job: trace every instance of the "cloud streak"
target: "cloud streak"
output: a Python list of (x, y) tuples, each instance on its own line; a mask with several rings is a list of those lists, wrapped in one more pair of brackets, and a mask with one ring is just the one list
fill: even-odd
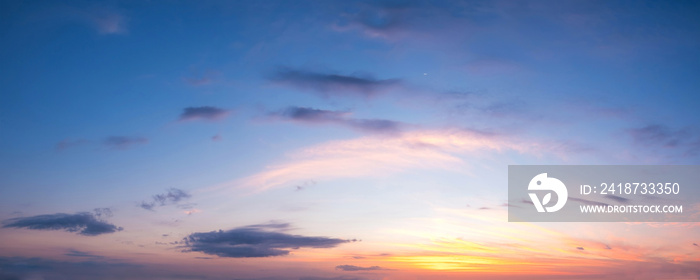
[(223, 119), (230, 114), (230, 111), (224, 109), (211, 106), (202, 106), (200, 107), (188, 107), (184, 108), (182, 113), (180, 114), (179, 121), (193, 121), (197, 120), (214, 121), (222, 120)]
[(692, 156), (700, 152), (700, 138), (695, 132), (688, 128), (674, 129), (666, 125), (654, 124), (627, 130), (628, 134), (632, 137), (633, 141), (637, 144), (648, 147), (658, 147), (670, 149), (676, 149), (682, 152), (683, 154)]
[(371, 76), (349, 75), (344, 75), (332, 73), (323, 73), (292, 69), (283, 67), (274, 72), (268, 79), (275, 84), (285, 85), (302, 90), (311, 90), (325, 97), (338, 96), (348, 96), (371, 97), (401, 85), (401, 79), (377, 79)]
[(4, 223), (4, 228), (22, 228), (36, 230), (62, 230), (76, 233), (80, 235), (91, 236), (112, 233), (123, 230), (122, 228), (98, 219), (92, 213), (84, 212), (71, 214), (60, 213), (8, 219)]
[(269, 115), (275, 118), (310, 124), (334, 124), (347, 127), (364, 132), (371, 133), (395, 133), (399, 131), (402, 125), (401, 123), (395, 121), (379, 119), (356, 119), (350, 117), (351, 112), (326, 110), (304, 107), (298, 107), (292, 106), (280, 111)]
[(348, 265), (339, 265), (335, 267), (336, 270), (349, 271), (371, 271), (382, 270), (386, 270), (386, 269), (379, 266), (361, 267), (362, 266)]
[(312, 277), (302, 277), (297, 279), (300, 280), (368, 280), (367, 278), (347, 277), (348, 276), (329, 277), (316, 277), (310, 276)]
[(674, 130), (664, 125), (653, 124), (655, 125), (649, 125), (639, 128), (629, 130), (629, 132), (636, 142), (647, 145), (661, 145), (665, 147), (676, 147), (684, 141), (689, 135), (689, 131), (684, 129), (678, 130)]
[(69, 250), (69, 252), (63, 255), (65, 255), (65, 256), (82, 258), (101, 259), (105, 257), (103, 256), (97, 255), (81, 251), (75, 250)]
[(89, 143), (89, 141), (84, 139), (71, 140), (69, 139), (65, 139), (58, 142), (55, 146), (56, 150), (60, 151), (75, 147), (84, 145)]
[(352, 242), (348, 240), (325, 237), (293, 235), (281, 232), (279, 232), (289, 226), (286, 224), (267, 224), (241, 227), (225, 231), (197, 232), (188, 236), (181, 242), (184, 246), (186, 252), (200, 252), (221, 257), (238, 258), (248, 258), (282, 256), (289, 254), (291, 250), (301, 248), (332, 248), (344, 243)]
[(123, 150), (131, 148), (133, 146), (149, 143), (147, 138), (139, 137), (115, 136), (110, 136), (103, 140), (103, 145), (111, 149)]
[(38, 256), (31, 257), (0, 257), (0, 279), (6, 280), (51, 279), (89, 280), (100, 279), (122, 279), (141, 280), (164, 279), (223, 279), (221, 278), (213, 278), (209, 275), (203, 274), (194, 274), (190, 271), (184, 270), (179, 265), (172, 265), (165, 269), (161, 266), (157, 266), (142, 262), (132, 262), (121, 259), (114, 259), (106, 257), (86, 257), (51, 259)]

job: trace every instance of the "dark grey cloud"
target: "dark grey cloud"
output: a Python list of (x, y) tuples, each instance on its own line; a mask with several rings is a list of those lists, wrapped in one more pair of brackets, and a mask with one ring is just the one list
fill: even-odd
[(376, 119), (361, 119), (351, 118), (351, 112), (345, 111), (341, 111), (325, 110), (306, 107), (302, 107), (290, 106), (283, 110), (269, 114), (271, 117), (286, 120), (304, 123), (319, 124), (334, 124), (343, 126), (369, 133), (395, 133), (401, 130), (402, 123), (390, 120)]
[(143, 201), (139, 206), (140, 207), (147, 210), (153, 210), (153, 208), (157, 205), (153, 202), (147, 202)]
[(584, 247), (576, 247), (577, 250), (585, 250)]
[(117, 149), (121, 150), (129, 148), (136, 145), (149, 143), (147, 138), (139, 137), (115, 136), (110, 136), (103, 140), (103, 144), (109, 148), (113, 149)]
[(336, 270), (351, 271), (372, 271), (381, 270), (385, 270), (387, 269), (377, 266), (364, 267), (352, 265), (339, 265), (335, 267)]
[(209, 106), (202, 106), (200, 107), (188, 107), (184, 108), (182, 113), (180, 114), (179, 121), (185, 121), (202, 120), (213, 121), (220, 120), (226, 117), (231, 111), (225, 109)]
[(693, 243), (693, 246), (700, 247), (700, 245), (696, 244), (698, 243)]
[(232, 278), (219, 278), (201, 274), (196, 275), (172, 265), (167, 270), (161, 267), (145, 264), (138, 264), (110, 258), (71, 258), (59, 260), (36, 257), (0, 257), (0, 279), (5, 280), (15, 279), (19, 280), (38, 279), (67, 280), (123, 279), (137, 280), (168, 279), (196, 280), (207, 279), (223, 280)]
[(629, 132), (637, 143), (656, 145), (661, 145), (667, 147), (676, 147), (685, 140), (689, 136), (689, 132), (685, 129), (677, 130), (673, 130), (667, 126), (655, 124), (653, 125), (648, 125), (640, 128), (630, 129)]
[(668, 126), (659, 124), (652, 124), (647, 126), (626, 130), (636, 144), (652, 148), (657, 147), (671, 149), (676, 149), (684, 155), (692, 156), (697, 155), (700, 150), (700, 138), (697, 133), (689, 128), (674, 129)]
[(285, 117), (292, 120), (312, 122), (330, 122), (342, 120), (351, 113), (350, 112), (336, 111), (316, 109), (307, 107), (302, 107), (290, 106), (278, 113), (277, 115)]
[(251, 278), (235, 278), (232, 280), (369, 280), (366, 278), (360, 278), (348, 276), (328, 277), (302, 276), (304, 277), (286, 276), (277, 276), (273, 277)]
[(278, 230), (288, 228), (289, 224), (264, 224), (241, 227), (225, 231), (221, 230), (208, 232), (199, 232), (191, 234), (180, 242), (185, 249), (184, 252), (200, 252), (221, 257), (240, 258), (267, 257), (288, 255), (291, 250), (304, 247), (309, 248), (332, 248), (344, 243), (352, 242), (352, 240), (325, 237), (293, 235), (281, 232)]
[(104, 258), (104, 256), (97, 255), (81, 251), (75, 250), (69, 250), (69, 252), (63, 255), (73, 257), (85, 258), (100, 259)]
[(274, 83), (288, 86), (303, 90), (311, 90), (325, 97), (336, 96), (350, 96), (371, 97), (378, 94), (401, 85), (401, 79), (377, 79), (369, 75), (364, 76), (356, 75), (343, 75), (331, 73), (324, 73), (298, 70), (282, 67), (269, 76), (269, 80)]
[(157, 206), (163, 206), (167, 205), (176, 204), (183, 200), (187, 199), (192, 196), (183, 190), (175, 188), (171, 188), (165, 193), (161, 194), (157, 194), (153, 196), (151, 201), (144, 201), (138, 206), (147, 210), (153, 210)]
[(87, 212), (80, 212), (82, 213), (70, 214), (60, 213), (27, 217), (15, 218), (4, 221), (4, 228), (23, 228), (37, 230), (62, 230), (70, 232), (75, 232), (81, 235), (90, 236), (94, 236), (103, 234), (112, 233), (123, 230), (122, 228), (98, 219), (94, 214)]
[(301, 191), (304, 190), (309, 187), (313, 186), (317, 184), (316, 181), (312, 180), (309, 180), (295, 186), (295, 190), (297, 191)]
[(95, 216), (98, 218), (100, 218), (103, 216), (108, 217), (112, 217), (113, 215), (113, 213), (111, 209), (109, 208), (95, 208), (93, 211)]
[(154, 196), (153, 199), (161, 205), (165, 205), (167, 203), (176, 203), (184, 199), (191, 197), (191, 195), (182, 190), (174, 188), (170, 188), (167, 193), (163, 194), (159, 194)]

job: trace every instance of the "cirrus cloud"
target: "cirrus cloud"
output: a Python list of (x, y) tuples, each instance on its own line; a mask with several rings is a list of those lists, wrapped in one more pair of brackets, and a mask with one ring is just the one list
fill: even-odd
[(545, 145), (523, 141), (516, 141), (505, 135), (492, 134), (474, 130), (454, 129), (444, 130), (422, 130), (405, 132), (395, 137), (386, 137), (374, 135), (349, 140), (333, 141), (303, 149), (291, 154), (288, 162), (270, 166), (265, 170), (256, 174), (214, 187), (213, 189), (231, 188), (248, 188), (259, 191), (303, 181), (312, 178), (320, 180), (328, 179), (351, 178), (363, 176), (380, 176), (397, 173), (413, 169), (421, 169), (464, 170), (466, 163), (463, 156), (484, 152), (514, 151), (536, 153)]

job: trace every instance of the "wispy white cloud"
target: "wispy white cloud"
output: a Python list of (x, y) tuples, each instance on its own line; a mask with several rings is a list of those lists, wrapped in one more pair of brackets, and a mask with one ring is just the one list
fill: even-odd
[(111, 10), (98, 10), (89, 13), (88, 19), (93, 23), (97, 30), (101, 34), (124, 34), (128, 32), (127, 25), (127, 18), (123, 15), (115, 11)]
[(217, 188), (241, 187), (259, 191), (300, 182), (312, 178), (320, 180), (369, 176), (382, 176), (414, 169), (432, 169), (463, 170), (467, 163), (462, 157), (471, 153), (509, 151), (527, 152), (535, 150), (536, 145), (516, 142), (506, 136), (461, 129), (449, 129), (447, 130), (427, 130), (406, 132), (394, 137), (370, 136), (350, 140), (332, 141), (314, 146), (292, 153), (286, 163), (270, 166), (265, 170), (256, 174), (218, 186)]

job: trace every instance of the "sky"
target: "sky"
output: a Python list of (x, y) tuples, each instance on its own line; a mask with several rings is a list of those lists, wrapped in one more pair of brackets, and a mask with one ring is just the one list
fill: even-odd
[(508, 223), (507, 207), (508, 165), (565, 165), (700, 165), (700, 4), (696, 1), (41, 1), (0, 1), (0, 279), (209, 279), (272, 280), (517, 279), (700, 279), (700, 223)]

